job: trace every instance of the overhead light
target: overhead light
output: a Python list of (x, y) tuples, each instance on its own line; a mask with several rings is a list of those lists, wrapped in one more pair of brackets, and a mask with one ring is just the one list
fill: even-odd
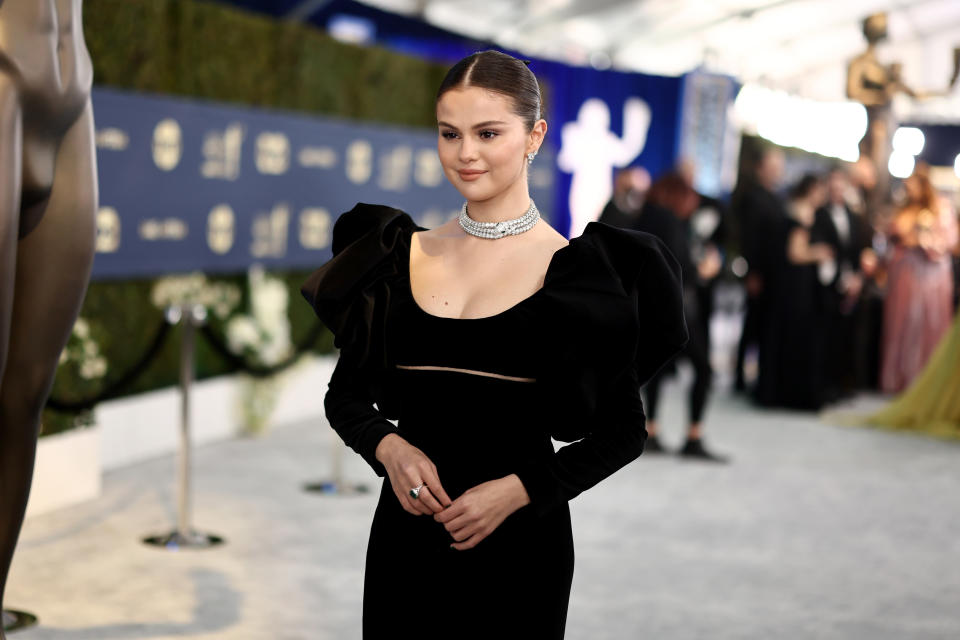
[(610, 56), (606, 53), (602, 51), (595, 51), (590, 56), (590, 63), (592, 67), (598, 70), (606, 70), (610, 68), (612, 64)]
[(850, 162), (856, 161), (859, 156), (858, 144), (867, 128), (866, 110), (861, 104), (850, 101), (838, 102), (824, 102), (807, 99), (754, 84), (748, 84), (743, 86), (735, 100), (734, 107), (740, 126), (748, 131), (782, 146), (793, 147)]
[(891, 175), (900, 179), (906, 179), (912, 174), (915, 164), (915, 159), (913, 155), (899, 150), (894, 150), (889, 157), (888, 168)]
[(923, 132), (919, 128), (913, 127), (899, 127), (894, 134), (892, 141), (892, 145), (894, 150), (914, 156), (918, 156), (923, 150), (925, 139)]
[(327, 29), (330, 36), (339, 41), (358, 45), (371, 44), (375, 41), (376, 26), (373, 21), (361, 17), (344, 14), (334, 14), (327, 23)]

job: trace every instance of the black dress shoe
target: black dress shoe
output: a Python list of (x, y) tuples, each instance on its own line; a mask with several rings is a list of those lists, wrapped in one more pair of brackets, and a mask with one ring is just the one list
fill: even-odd
[(659, 454), (670, 453), (662, 444), (659, 440), (658, 436), (654, 435), (649, 435), (644, 442), (643, 453), (654, 454)]
[(729, 457), (713, 453), (707, 450), (704, 446), (701, 439), (688, 439), (681, 450), (677, 451), (679, 456), (689, 458), (702, 460), (711, 462), (724, 463), (729, 463)]

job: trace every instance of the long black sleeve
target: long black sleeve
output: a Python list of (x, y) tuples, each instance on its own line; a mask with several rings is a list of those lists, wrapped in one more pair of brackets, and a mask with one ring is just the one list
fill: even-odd
[(539, 516), (589, 489), (640, 456), (647, 436), (639, 382), (635, 367), (631, 367), (605, 390), (594, 423), (585, 438), (562, 447), (550, 458), (527, 460), (516, 472), (531, 499), (530, 506)]
[(325, 413), (330, 424), (346, 444), (364, 458), (378, 476), (382, 477), (386, 476), (386, 469), (375, 457), (376, 448), (384, 436), (397, 431), (396, 427), (374, 406), (373, 383), (369, 374), (354, 364), (355, 359), (349, 349), (343, 349), (340, 353), (338, 361), (332, 374), (324, 400)]

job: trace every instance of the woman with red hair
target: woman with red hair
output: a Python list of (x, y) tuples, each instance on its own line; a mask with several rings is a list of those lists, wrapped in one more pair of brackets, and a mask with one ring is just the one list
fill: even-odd
[(950, 252), (957, 243), (957, 221), (951, 207), (936, 192), (923, 165), (905, 180), (906, 202), (896, 213), (888, 231), (893, 247), (888, 266), (888, 289), (885, 303), (880, 384), (885, 393), (895, 393), (904, 390), (921, 371), (938, 343), (949, 328), (952, 318), (953, 279)]

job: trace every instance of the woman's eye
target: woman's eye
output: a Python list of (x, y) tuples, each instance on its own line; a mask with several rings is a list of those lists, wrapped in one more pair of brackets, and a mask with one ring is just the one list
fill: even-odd
[(480, 137), (483, 138), (487, 139), (491, 139), (497, 135), (497, 132), (486, 130), (480, 132)]
[(452, 139), (456, 137), (456, 134), (452, 132), (446, 131), (448, 132), (442, 132), (440, 136), (446, 139)]

